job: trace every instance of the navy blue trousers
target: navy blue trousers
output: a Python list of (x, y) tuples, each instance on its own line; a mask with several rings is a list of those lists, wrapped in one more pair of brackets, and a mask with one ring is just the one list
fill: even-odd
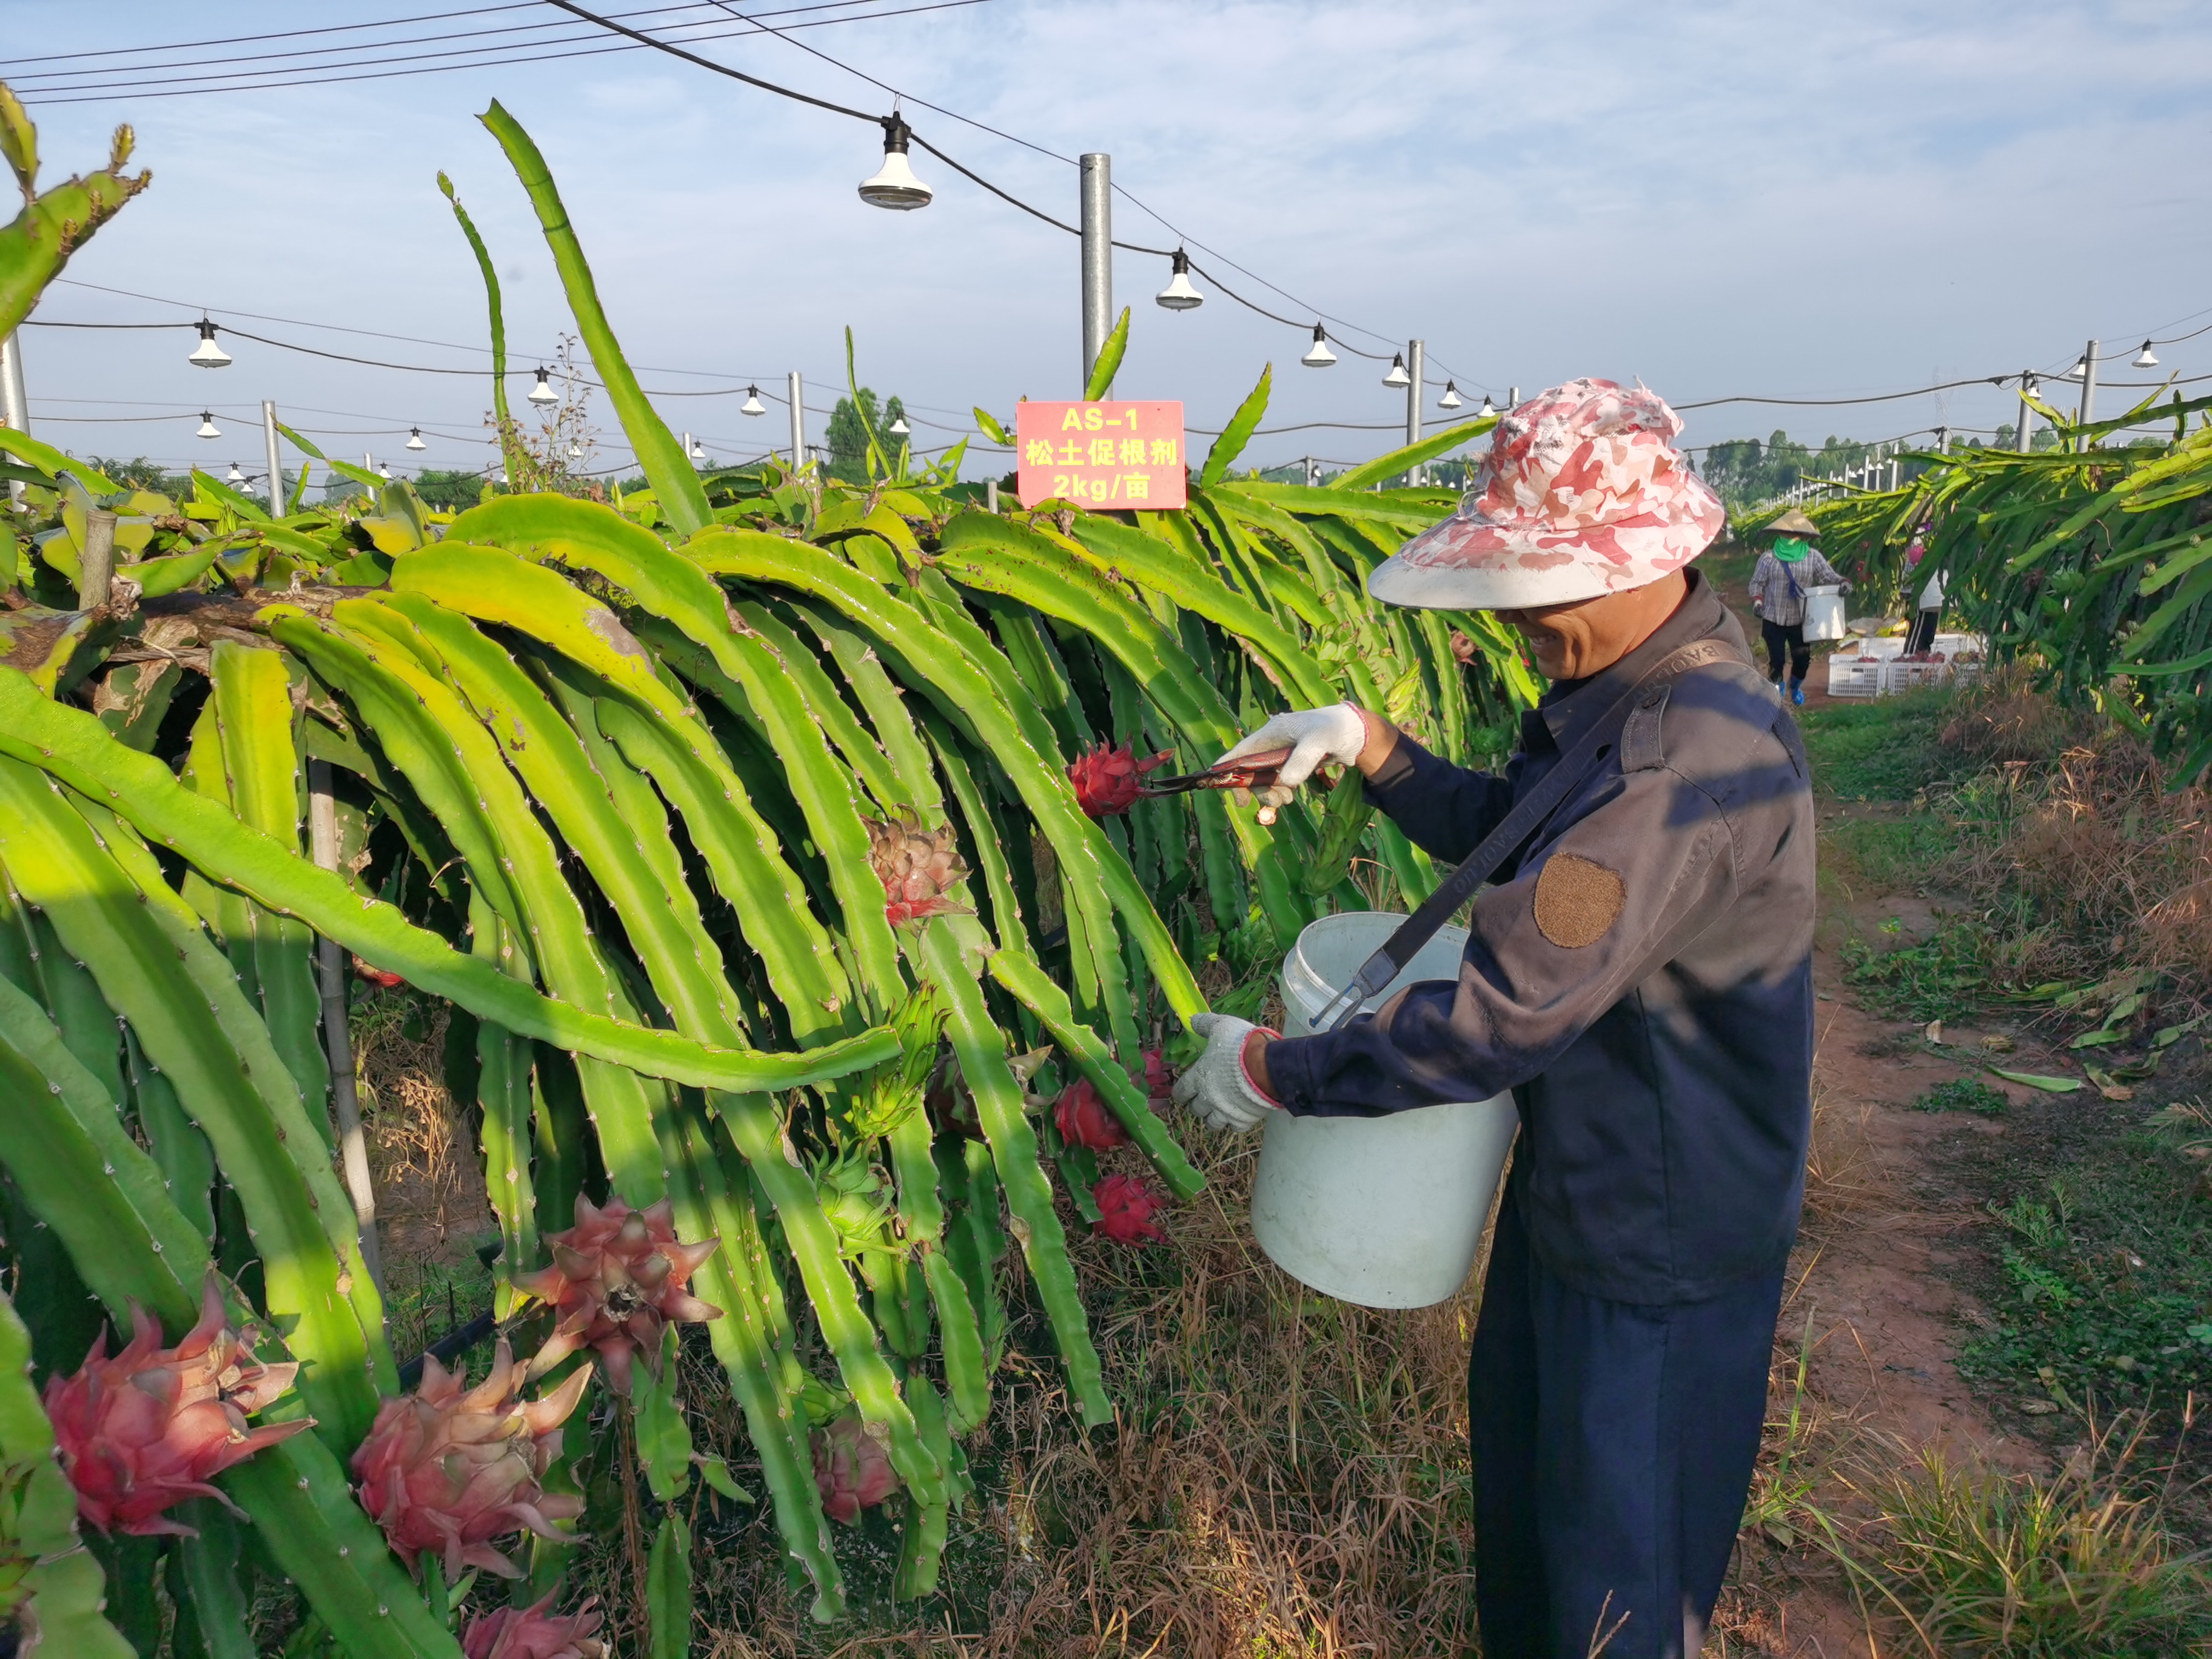
[(1609, 1302), (1570, 1290), (1534, 1258), (1511, 1196), (1500, 1207), (1471, 1355), (1469, 1401), (1475, 1503), (1477, 1608), (1485, 1659), (1583, 1659), (1609, 1631), (1604, 1659), (1680, 1659), (1694, 1655), (1728, 1568), (1761, 1436), (1771, 1342), (1783, 1290), (1781, 1268), (1704, 1303), (1657, 1306)]

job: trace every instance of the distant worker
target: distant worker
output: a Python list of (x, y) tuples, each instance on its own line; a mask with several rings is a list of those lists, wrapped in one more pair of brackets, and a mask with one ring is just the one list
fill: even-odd
[(1804, 705), (1803, 684), (1810, 667), (1811, 650), (1802, 634), (1807, 608), (1805, 589), (1809, 586), (1833, 585), (1848, 593), (1853, 585), (1831, 567), (1810, 539), (1820, 535), (1819, 526), (1801, 511), (1793, 508), (1763, 528), (1775, 539), (1761, 555), (1750, 581), (1749, 594), (1761, 621), (1770, 682), (1783, 685), (1786, 653), (1791, 677), (1787, 688), (1793, 704)]
[[(1915, 621), (1906, 641), (1907, 655), (1924, 653), (1932, 650), (1945, 599), (1942, 572), (1931, 568), (1920, 593)], [(1908, 549), (1906, 568), (1908, 580), (1917, 573), (1926, 552), (1925, 542), (1932, 525), (1923, 522)]]

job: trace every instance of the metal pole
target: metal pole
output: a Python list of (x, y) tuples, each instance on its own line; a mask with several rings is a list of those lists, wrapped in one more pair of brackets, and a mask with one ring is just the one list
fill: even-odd
[[(21, 363), (20, 332), (12, 332), (0, 339), (0, 424), (28, 436), (30, 427)], [(19, 481), (9, 482), (10, 501), (21, 502), (25, 486)]]
[[(363, 1261), (381, 1294), (384, 1283), (375, 1221), (376, 1205), (359, 1103), (350, 1042), (346, 978), (339, 945), (327, 935), (318, 940), (318, 963), (323, 1025), (343, 1176), (356, 1211)], [(336, 872), (338, 865), (337, 830), (331, 770), (327, 762), (311, 759), (308, 763), (310, 843), (313, 862), (323, 870)]]
[(1093, 152), (1079, 156), (1082, 335), (1082, 390), (1087, 392), (1091, 373), (1114, 326), (1111, 258), (1110, 156)]
[(265, 456), (269, 474), (270, 511), (272, 517), (283, 517), (285, 507), (276, 410), (272, 400), (264, 400), (262, 404)]
[(788, 374), (787, 386), (790, 410), (790, 425), (793, 470), (797, 472), (805, 464), (805, 437), (803, 379), (797, 370)]
[[(2078, 422), (2084, 427), (2094, 421), (2100, 342), (2091, 338), (2087, 343), (2083, 357), (2081, 389), (2079, 404)], [(2086, 447), (2087, 440), (2084, 438), (2079, 441)]]
[[(1411, 377), (1407, 393), (1406, 441), (1408, 445), (1418, 444), (1422, 435), (1423, 419), (1421, 404), (1424, 386), (1425, 357), (1424, 341), (1414, 339), (1408, 342), (1408, 372)], [(1423, 468), (1417, 465), (1408, 471), (1407, 484), (1416, 486), (1423, 482)]]
[(999, 481), (994, 477), (986, 481), (986, 502), (987, 511), (994, 515), (999, 512)]
[(2015, 451), (2025, 454), (2030, 451), (2030, 431), (2033, 411), (2028, 403), (2032, 377), (2024, 370), (2021, 378), (2020, 397), (2021, 405), (2015, 439)]

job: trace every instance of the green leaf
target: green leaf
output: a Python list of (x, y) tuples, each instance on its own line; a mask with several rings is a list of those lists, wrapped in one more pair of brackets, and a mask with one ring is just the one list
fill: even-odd
[(529, 136), (495, 100), (479, 118), (501, 143), (532, 201), (552, 253), (580, 334), (638, 461), (657, 493), (663, 511), (679, 537), (690, 537), (714, 522), (713, 513), (695, 467), (677, 439), (647, 399), (622, 351), (599, 299), (591, 271), (546, 162)]
[(690, 1653), (693, 1606), (690, 1530), (682, 1514), (672, 1510), (664, 1516), (652, 1547), (646, 1589), (650, 1626), (650, 1659), (687, 1659)]
[(1498, 417), (1493, 416), (1466, 422), (1375, 459), (1331, 481), (1330, 489), (1338, 491), (1362, 489), (1383, 479), (1403, 472), (1493, 429)]
[(1220, 482), (1235, 459), (1242, 453), (1265, 413), (1271, 395), (1272, 364), (1267, 366), (1252, 392), (1244, 399), (1209, 450), (1198, 481), (1202, 487), (1210, 487)]
[(2007, 1080), (2050, 1093), (2059, 1094), (2075, 1092), (2084, 1086), (2079, 1079), (2011, 1071), (1990, 1066), (1989, 1070), (1994, 1074)]
[(753, 1504), (757, 1500), (739, 1485), (730, 1473), (724, 1460), (718, 1455), (695, 1454), (693, 1461), (704, 1483), (719, 1495), (735, 1502)]
[(1015, 441), (1006, 427), (981, 407), (976, 405), (972, 410), (980, 428), (997, 444), (1010, 448), (1015, 447)]
[(1108, 398), (1115, 374), (1126, 353), (1132, 310), (1126, 306), (1117, 323), (1103, 347), (1093, 367), (1085, 395), (1086, 401), (1097, 401)]
[(688, 1486), (693, 1455), (691, 1437), (676, 1391), (678, 1386), (678, 1337), (674, 1325), (665, 1328), (657, 1376), (641, 1353), (632, 1370), (632, 1409), (637, 1456), (644, 1468), (653, 1498), (665, 1505), (681, 1499)]

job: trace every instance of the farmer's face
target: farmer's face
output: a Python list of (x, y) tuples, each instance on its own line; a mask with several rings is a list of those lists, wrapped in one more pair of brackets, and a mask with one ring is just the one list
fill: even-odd
[(1677, 609), (1686, 593), (1686, 577), (1679, 570), (1642, 587), (1551, 606), (1498, 611), (1498, 615), (1522, 635), (1536, 671), (1552, 680), (1578, 680), (1601, 672), (1638, 648)]

